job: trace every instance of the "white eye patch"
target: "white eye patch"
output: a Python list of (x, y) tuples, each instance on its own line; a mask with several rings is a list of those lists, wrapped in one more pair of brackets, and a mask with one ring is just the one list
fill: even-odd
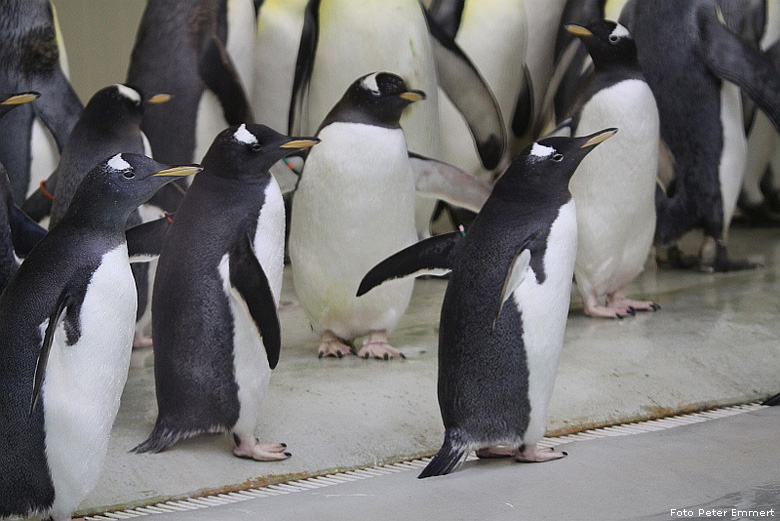
[(376, 78), (378, 73), (375, 73), (365, 77), (360, 84), (367, 90), (376, 95), (382, 94), (378, 86)]
[(556, 151), (554, 148), (542, 145), (538, 143), (534, 143), (531, 149), (530, 153), (530, 157), (539, 160), (544, 158), (549, 157), (556, 153)]
[(120, 84), (116, 84), (115, 86), (120, 94), (125, 97), (137, 104), (141, 104), (141, 98), (139, 93), (135, 90), (124, 85)]
[(132, 168), (130, 164), (124, 160), (121, 154), (117, 154), (110, 159), (107, 164), (109, 168), (117, 171), (121, 171), (128, 170)]
[(620, 38), (629, 37), (630, 35), (629, 31), (622, 25), (618, 23), (613, 31), (610, 35), (611, 37), (615, 37)]
[(247, 129), (245, 124), (241, 124), (234, 134), (233, 136), (235, 140), (241, 143), (250, 145), (258, 143), (256, 136), (251, 133)]

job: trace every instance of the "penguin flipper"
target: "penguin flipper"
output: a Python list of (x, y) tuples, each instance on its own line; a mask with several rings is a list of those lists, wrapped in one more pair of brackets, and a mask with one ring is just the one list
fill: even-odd
[(13, 205), (9, 214), (12, 242), (15, 250), (18, 256), (23, 258), (27, 256), (36, 244), (46, 235), (47, 231), (35, 222), (16, 205)]
[(288, 116), (288, 135), (300, 135), (304, 108), (309, 83), (313, 69), (319, 34), (319, 14), (320, 0), (309, 0), (304, 12), (304, 22), (295, 69), (291, 100)]
[(735, 84), (766, 114), (776, 128), (780, 130), (780, 71), (767, 56), (750, 47), (722, 23), (715, 9), (709, 8), (701, 8), (698, 13), (698, 22), (702, 45), (700, 54), (711, 72), (720, 78)]
[(50, 190), (48, 184), (51, 177), (45, 181), (43, 185), (34, 191), (21, 205), (21, 210), (36, 222), (39, 222), (51, 214), (53, 200), (50, 196), (54, 190)]
[(493, 93), (479, 72), (466, 55), (457, 45), (454, 40), (445, 33), (427, 11), (423, 9), (428, 23), (433, 45), (434, 57), (439, 84), (453, 103), (463, 115), (475, 140), (479, 156), (484, 167), (490, 171), (497, 167), (503, 155), (506, 145), (506, 133), (500, 109)]
[(458, 246), (462, 243), (464, 237), (460, 231), (431, 237), (414, 244), (392, 255), (375, 266), (365, 275), (359, 286), (356, 296), (361, 296), (386, 281), (410, 276), (415, 277), (426, 275), (444, 276), (451, 271)]
[(159, 257), (167, 233), (172, 223), (172, 215), (167, 215), (161, 218), (131, 227), (126, 230), (126, 237), (129, 257), (131, 263), (148, 262), (153, 260)]
[(525, 279), (525, 273), (530, 263), (531, 257), (530, 250), (523, 248), (515, 257), (505, 277), (502, 289), (498, 310), (492, 322), (492, 330), (495, 330), (495, 328), (505, 303)]
[(199, 60), (199, 73), (204, 83), (218, 98), (228, 125), (252, 122), (253, 118), (245, 90), (239, 75), (223, 43), (216, 34), (212, 34), (205, 44)]
[(513, 135), (517, 137), (524, 135), (531, 127), (534, 120), (534, 100), (533, 81), (528, 66), (524, 65), (523, 70), (524, 76), (524, 80), (516, 102), (511, 122), (511, 127)]
[(73, 128), (83, 112), (83, 105), (67, 79), (57, 65), (48, 81), (40, 84), (35, 84), (35, 90), (40, 92), (41, 96), (32, 106), (35, 114), (42, 122), (52, 135), (60, 152), (61, 152)]
[(417, 193), (422, 196), (439, 199), (453, 205), (478, 213), (491, 193), (491, 188), (486, 185), (470, 174), (450, 164), (409, 152), (410, 163), (415, 177), (415, 186)]
[(31, 416), (36, 406), (44, 380), (46, 368), (55, 332), (62, 316), (68, 306), (72, 302), (71, 294), (66, 291), (61, 293), (56, 303), (55, 308), (49, 318), (49, 320), (36, 364), (33, 382), (33, 388), (28, 415)]
[(266, 275), (254, 251), (250, 234), (243, 234), (234, 247), (230, 255), (230, 278), (231, 284), (241, 295), (246, 303), (251, 316), (257, 326), (262, 338), (270, 368), (274, 369), (279, 361), (281, 342), (281, 329), (276, 302)]
[(463, 12), (465, 5), (465, 0), (458, 0), (454, 1), (446, 0), (433, 0), (428, 9), (430, 16), (435, 20), (438, 25), (450, 38), (455, 39), (460, 26)]

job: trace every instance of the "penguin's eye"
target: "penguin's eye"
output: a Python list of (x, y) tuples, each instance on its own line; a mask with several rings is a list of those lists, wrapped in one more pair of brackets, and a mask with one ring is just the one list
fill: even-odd
[(557, 153), (552, 156), (552, 160), (558, 162), (562, 161), (563, 157), (565, 156), (561, 155), (563, 154)]
[(262, 145), (259, 143), (255, 142), (250, 145), (251, 150), (254, 152), (258, 152), (262, 149)]
[(134, 172), (130, 170), (126, 170), (128, 171), (124, 171), (122, 174), (125, 178), (130, 179), (134, 178), (135, 176)]
[(613, 43), (616, 43), (619, 39), (619, 37), (618, 36), (613, 34), (609, 36), (609, 41)]

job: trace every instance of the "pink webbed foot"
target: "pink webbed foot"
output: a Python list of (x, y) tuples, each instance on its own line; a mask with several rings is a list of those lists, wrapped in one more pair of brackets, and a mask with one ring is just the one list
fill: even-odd
[(544, 462), (551, 461), (565, 457), (568, 453), (564, 452), (555, 452), (553, 448), (539, 448), (534, 444), (527, 444), (516, 451), (515, 458), (516, 462)]
[(354, 354), (352, 348), (346, 344), (332, 332), (328, 330), (321, 335), (321, 342), (318, 351), (318, 358), (331, 357), (342, 358), (351, 354)]
[(385, 330), (375, 331), (370, 332), (369, 338), (364, 341), (362, 347), (358, 353), (358, 356), (367, 359), (371, 358), (387, 360), (395, 358), (406, 358), (404, 354), (399, 350), (388, 344), (387, 339), (387, 334)]
[(659, 305), (651, 301), (641, 301), (628, 299), (621, 293), (614, 293), (607, 296), (607, 306), (611, 308), (613, 307), (633, 310), (634, 312), (647, 311), (655, 312), (661, 309)]
[(152, 337), (144, 335), (140, 333), (136, 332), (134, 336), (133, 343), (133, 348), (147, 348), (153, 346), (153, 341)]
[(271, 443), (265, 444), (261, 443), (253, 436), (240, 436), (236, 434), (234, 437), (236, 440), (236, 445), (233, 450), (233, 454), (238, 457), (260, 461), (279, 461), (284, 460), (290, 457), (292, 454), (286, 451), (287, 445), (283, 443)]

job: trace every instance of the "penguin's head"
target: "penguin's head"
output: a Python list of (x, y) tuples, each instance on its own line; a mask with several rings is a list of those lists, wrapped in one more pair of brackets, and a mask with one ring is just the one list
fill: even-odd
[(40, 94), (36, 92), (23, 92), (25, 93), (4, 94), (0, 94), (0, 118), (1, 118), (12, 109), (24, 104), (29, 103), (39, 98)]
[(100, 127), (109, 127), (120, 126), (128, 122), (139, 126), (143, 115), (143, 94), (140, 89), (129, 85), (121, 84), (115, 84), (99, 90), (91, 97), (84, 109), (82, 119), (89, 119), (93, 125)]
[(626, 28), (621, 24), (608, 20), (601, 20), (586, 26), (571, 24), (566, 25), (567, 31), (576, 36), (582, 41), (593, 60), (595, 68), (599, 69), (613, 65), (633, 65), (637, 63), (637, 52), (635, 42)]
[(85, 177), (77, 189), (68, 210), (68, 214), (84, 219), (96, 221), (125, 223), (132, 210), (150, 199), (154, 193), (166, 184), (176, 179), (195, 174), (203, 169), (198, 165), (190, 165), (170, 167), (141, 154), (129, 153), (118, 153), (98, 163)]
[(610, 138), (618, 131), (614, 128), (609, 128), (587, 136), (579, 137), (551, 137), (540, 140), (527, 147), (514, 160), (506, 172), (499, 180), (495, 188), (500, 182), (505, 190), (518, 191), (539, 189), (548, 190), (568, 189), (568, 183), (580, 163), (596, 146)]
[(226, 178), (247, 180), (266, 176), (272, 165), (287, 156), (307, 149), (318, 143), (319, 139), (312, 137), (295, 138), (282, 134), (264, 125), (243, 123), (226, 128), (217, 136), (203, 159), (203, 164), (208, 174)]
[(425, 99), (426, 95), (423, 91), (410, 89), (401, 77), (389, 72), (374, 72), (363, 76), (354, 81), (334, 108), (332, 112), (339, 112), (338, 120), (365, 122), (376, 125), (395, 128), (400, 126), (399, 123), (403, 110), (412, 103)]

